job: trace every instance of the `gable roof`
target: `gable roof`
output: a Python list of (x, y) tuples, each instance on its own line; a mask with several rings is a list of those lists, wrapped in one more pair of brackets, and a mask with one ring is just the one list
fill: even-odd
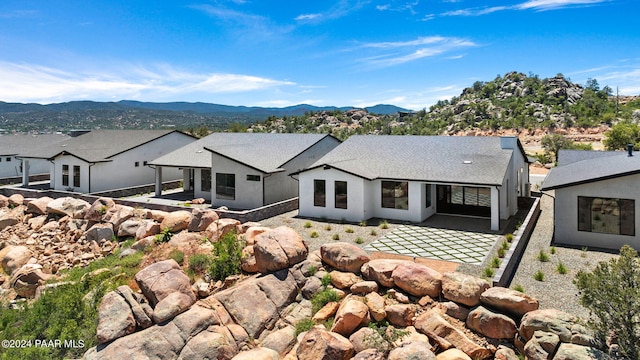
[[(550, 190), (567, 187), (609, 179), (631, 175), (640, 173), (640, 155), (632, 156), (630, 158), (626, 152), (618, 151), (620, 152), (605, 152), (609, 154), (601, 154), (597, 155), (589, 154), (582, 154), (577, 156), (585, 159), (553, 168), (546, 177), (541, 187), (541, 190)], [(589, 153), (595, 153), (595, 151), (586, 151)]]
[(618, 155), (622, 152), (616, 151), (605, 151), (583, 150), (567, 150), (563, 149), (558, 151), (558, 166), (562, 166), (566, 165), (580, 161), (598, 158), (610, 156), (614, 155)]
[(69, 139), (69, 136), (60, 134), (41, 134), (37, 135), (31, 134), (12, 134), (8, 135), (0, 135), (0, 156), (5, 156), (9, 155), (13, 156), (20, 155), (26, 152), (31, 151), (56, 144)]
[(331, 167), (369, 180), (380, 179), (396, 179), (451, 183), (460, 183), (484, 185), (501, 185), (513, 154), (515, 150), (501, 148), (501, 137), (422, 136), (362, 135), (353, 135), (306, 170), (299, 171), (300, 173), (319, 167)]
[(177, 167), (212, 168), (211, 152), (266, 173), (280, 171), (283, 165), (323, 139), (332, 135), (321, 134), (257, 133), (215, 133), (185, 146), (150, 162), (151, 165)]
[[(110, 161), (110, 158), (117, 155), (133, 149), (177, 131), (175, 130), (95, 130), (53, 145), (31, 151), (27, 151), (20, 157), (31, 158), (39, 158), (52, 159), (61, 155), (72, 155), (87, 162), (99, 162)], [(186, 137), (191, 135), (184, 134)]]

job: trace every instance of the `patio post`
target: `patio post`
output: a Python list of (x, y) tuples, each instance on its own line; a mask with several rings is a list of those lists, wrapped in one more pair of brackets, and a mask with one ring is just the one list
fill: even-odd
[(491, 225), (490, 229), (497, 232), (500, 228), (500, 215), (499, 217), (500, 210), (499, 191), (497, 187), (491, 187)]
[(162, 192), (162, 167), (160, 166), (156, 166), (155, 171), (155, 195), (157, 196), (161, 196)]
[(23, 159), (22, 160), (22, 185), (23, 187), (27, 187), (29, 184), (29, 160)]

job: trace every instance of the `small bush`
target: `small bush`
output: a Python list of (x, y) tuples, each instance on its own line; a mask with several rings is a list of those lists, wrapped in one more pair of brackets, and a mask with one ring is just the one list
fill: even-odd
[(503, 241), (501, 245), (501, 248), (505, 250), (508, 250), (510, 247), (510, 243), (507, 241)]
[(347, 233), (352, 233), (355, 231), (351, 228), (346, 228), (345, 231)]
[(533, 276), (536, 281), (544, 281), (544, 277), (545, 277), (544, 273), (540, 270), (538, 270)]
[(484, 277), (488, 278), (492, 278), (495, 274), (495, 270), (493, 268), (489, 267), (488, 267), (484, 269), (483, 273)]
[(333, 235), (332, 238), (334, 240), (339, 240), (340, 238), (339, 233), (338, 235), (337, 233)]
[(382, 220), (379, 225), (380, 228), (383, 229), (388, 229), (389, 227), (388, 222), (386, 220)]
[(321, 278), (321, 282), (322, 286), (326, 288), (326, 287), (332, 283), (330, 274), (327, 273)]
[(498, 249), (497, 252), (499, 258), (504, 258), (506, 255), (506, 250), (502, 247)]
[(304, 223), (303, 227), (306, 228), (310, 228), (312, 227), (312, 223), (307, 221), (307, 222)]
[(370, 235), (373, 236), (377, 236), (377, 231), (374, 229), (373, 228), (370, 232)]
[(549, 256), (544, 250), (540, 250), (536, 258), (541, 262), (548, 262), (549, 260)]
[(553, 255), (555, 255), (557, 252), (557, 250), (555, 246), (552, 246), (550, 249), (550, 253)]
[(328, 224), (323, 228), (327, 231), (331, 231), (332, 227)]
[(505, 235), (505, 240), (510, 243), (513, 241), (514, 237), (515, 236), (511, 233), (509, 233)]
[(189, 269), (195, 273), (203, 274), (209, 267), (212, 259), (209, 255), (203, 254), (195, 254), (190, 257), (188, 261), (189, 265), (188, 264)]
[(314, 314), (327, 304), (327, 303), (332, 302), (336, 302), (340, 300), (339, 295), (332, 289), (324, 289), (313, 296), (311, 300), (312, 306), (312, 313)]
[(501, 264), (501, 259), (497, 257), (494, 257), (491, 262), (491, 267), (494, 268), (499, 268)]
[(354, 240), (356, 244), (363, 244), (364, 242), (363, 238), (362, 237), (358, 237)]
[(523, 293), (524, 293), (524, 287), (520, 284), (516, 284), (518, 285), (515, 285), (513, 289), (516, 291)]
[(561, 262), (557, 265), (557, 267), (556, 269), (559, 274), (565, 274), (567, 273), (567, 269), (565, 265)]
[(309, 318), (305, 318), (297, 322), (295, 326), (295, 337), (296, 337), (301, 333), (302, 333), (311, 329), (315, 324), (313, 320)]
[(368, 226), (367, 225), (367, 221), (365, 220), (363, 220), (359, 222), (359, 226), (364, 227)]
[(314, 276), (318, 269), (316, 266), (312, 265), (313, 266), (310, 266), (308, 270), (309, 276)]
[(175, 260), (179, 265), (182, 265), (184, 261), (184, 254), (183, 252), (176, 249), (174, 249), (168, 254), (168, 258)]
[(312, 238), (318, 238), (319, 236), (318, 232), (314, 231), (312, 231), (309, 236)]
[(158, 233), (155, 237), (155, 242), (158, 243), (164, 243), (170, 241), (171, 238), (173, 234), (170, 232), (170, 228), (166, 227), (168, 228), (163, 229), (159, 235)]
[(229, 276), (237, 274), (241, 272), (242, 251), (244, 247), (244, 241), (239, 241), (234, 231), (222, 236), (219, 241), (214, 243), (214, 250), (213, 248), (214, 257), (210, 266), (209, 273), (214, 280), (224, 280)]

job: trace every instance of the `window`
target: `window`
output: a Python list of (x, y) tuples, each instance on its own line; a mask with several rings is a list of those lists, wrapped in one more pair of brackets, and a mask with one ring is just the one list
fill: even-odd
[(147, 161), (143, 161), (143, 166), (147, 166), (148, 162)]
[(76, 187), (80, 187), (80, 166), (74, 165), (73, 168), (73, 186)]
[(139, 167), (139, 162), (135, 162), (134, 166), (137, 167)]
[(431, 207), (432, 195), (431, 184), (425, 184), (426, 207), (427, 208)]
[(62, 185), (65, 186), (69, 186), (69, 165), (62, 165)]
[(212, 182), (211, 174), (211, 170), (209, 169), (202, 169), (201, 172), (201, 191), (206, 192), (210, 192), (211, 190), (211, 180)]
[(11, 157), (7, 157), (6, 160), (7, 162), (11, 162), (12, 160), (12, 158)]
[(216, 198), (219, 199), (235, 200), (235, 174), (216, 173)]
[(326, 205), (326, 184), (325, 180), (314, 180), (314, 206), (321, 207), (325, 207)]
[(407, 210), (408, 208), (408, 182), (382, 181), (381, 186), (382, 193), (381, 200), (383, 209), (384, 208), (400, 209)]
[(491, 189), (486, 187), (472, 187), (456, 185), (436, 185), (436, 205), (438, 213), (445, 213), (487, 217), (491, 217)]
[(347, 182), (345, 181), (335, 181), (335, 189), (334, 187), (335, 195), (335, 208), (346, 209), (347, 209)]
[(635, 201), (626, 199), (586, 197), (578, 196), (578, 231), (635, 236)]
[(260, 181), (260, 175), (247, 175), (246, 178), (247, 181)]

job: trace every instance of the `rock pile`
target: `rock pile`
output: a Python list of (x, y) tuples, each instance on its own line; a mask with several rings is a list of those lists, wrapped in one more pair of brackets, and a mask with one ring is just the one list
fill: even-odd
[[(574, 316), (552, 309), (538, 309), (538, 301), (530, 296), (507, 288), (491, 287), (485, 280), (455, 272), (442, 274), (428, 267), (411, 261), (378, 259), (372, 260), (358, 248), (346, 243), (324, 244), (319, 251), (307, 253), (293, 230), (285, 227), (273, 229), (250, 227), (245, 234), (255, 255), (250, 261), (266, 273), (251, 276), (232, 287), (201, 298), (193, 303), (196, 294), (190, 292), (173, 260), (156, 263), (140, 271), (135, 277), (143, 293), (130, 295), (130, 289), (120, 289), (103, 297), (97, 337), (103, 344), (86, 352), (84, 359), (109, 359), (115, 357), (151, 358), (155, 357), (187, 359), (203, 358), (230, 359), (434, 359), (438, 360), (501, 359), (518, 359), (517, 353), (524, 354), (527, 359), (590, 359), (596, 356), (607, 357), (593, 346), (594, 340)], [(316, 325), (296, 335), (296, 325), (312, 320)], [(337, 300), (315, 305), (326, 292), (332, 292)], [(144, 316), (135, 314), (134, 306), (142, 306)], [(117, 305), (119, 317), (112, 316)]]

